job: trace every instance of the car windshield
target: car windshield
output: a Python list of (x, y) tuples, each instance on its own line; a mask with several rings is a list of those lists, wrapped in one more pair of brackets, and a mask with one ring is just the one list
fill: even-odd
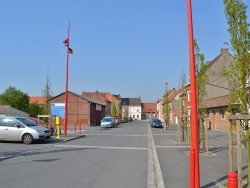
[(158, 119), (153, 119), (153, 122), (162, 122)]
[(111, 120), (111, 118), (103, 118), (103, 120), (101, 121), (106, 122), (110, 122)]
[(24, 118), (16, 118), (16, 119), (25, 125), (29, 127), (33, 126), (37, 126), (39, 125), (34, 122), (28, 119)]

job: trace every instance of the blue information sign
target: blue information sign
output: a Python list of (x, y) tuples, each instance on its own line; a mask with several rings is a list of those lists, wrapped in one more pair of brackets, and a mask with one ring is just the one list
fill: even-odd
[(51, 114), (52, 118), (54, 116), (58, 116), (62, 118), (64, 118), (65, 104), (66, 103), (51, 103)]

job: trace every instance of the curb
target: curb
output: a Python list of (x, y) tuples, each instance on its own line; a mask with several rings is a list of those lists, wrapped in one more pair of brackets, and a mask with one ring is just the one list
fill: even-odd
[(165, 188), (165, 184), (164, 183), (162, 174), (158, 157), (156, 150), (155, 144), (153, 138), (152, 132), (150, 126), (148, 126), (148, 173), (147, 184), (147, 188)]

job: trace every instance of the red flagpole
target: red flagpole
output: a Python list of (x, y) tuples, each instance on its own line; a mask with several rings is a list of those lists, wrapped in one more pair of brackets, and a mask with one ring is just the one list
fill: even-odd
[(68, 110), (68, 68), (69, 52), (69, 44), (70, 28), (70, 23), (69, 21), (68, 28), (68, 39), (67, 37), (68, 41), (67, 48), (66, 63), (66, 84), (65, 88), (66, 86), (65, 93), (65, 105), (64, 120), (64, 134), (66, 137), (67, 133), (67, 124), (68, 118), (67, 120)]
[(192, 9), (191, 0), (187, 0), (188, 16), (188, 30), (189, 46), (190, 66), (190, 76), (191, 96), (191, 138), (190, 159), (190, 188), (200, 188), (200, 176), (199, 157), (199, 151), (198, 130), (198, 124), (197, 105), (196, 84), (195, 66), (194, 49), (193, 27), (192, 18)]

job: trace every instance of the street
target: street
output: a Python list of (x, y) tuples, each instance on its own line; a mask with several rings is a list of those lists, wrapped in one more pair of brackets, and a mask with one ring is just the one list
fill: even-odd
[[(68, 133), (73, 135), (75, 139), (66, 141), (64, 137), (49, 140), (44, 142), (27, 145), (17, 142), (0, 142), (0, 182), (1, 188), (40, 188), (44, 187), (57, 188), (130, 188), (153, 188), (157, 178), (159, 187), (180, 188), (189, 188), (189, 152), (190, 146), (186, 143), (176, 143), (176, 126), (171, 124), (171, 129), (167, 131), (157, 128), (149, 128), (148, 121), (136, 121), (123, 124), (116, 128), (109, 128), (103, 130), (98, 126), (84, 128), (82, 132), (84, 136), (80, 136), (72, 130)], [(215, 131), (209, 130), (209, 156), (200, 155), (200, 179), (202, 188), (224, 188), (227, 182), (228, 164), (228, 140), (226, 132)], [(244, 147), (242, 145), (242, 161), (243, 179), (246, 180), (246, 155)], [(234, 160), (233, 165), (234, 171), (237, 171), (237, 157), (235, 145), (234, 146)]]
[(25, 145), (21, 143), (0, 143), (2, 148), (4, 144), (15, 147), (26, 148), (22, 151), (35, 150), (31, 152), (23, 156), (19, 156), (9, 159), (1, 161), (0, 182), (2, 188), (26, 188), (30, 187), (35, 188), (46, 187), (55, 188), (59, 187), (64, 188), (72, 187), (76, 188), (80, 187), (93, 188), (116, 188), (118, 187), (143, 188), (147, 187), (148, 144), (148, 127), (146, 121), (133, 121), (135, 122), (125, 124), (117, 128), (101, 130), (100, 127), (94, 127), (93, 129), (84, 131), (85, 137), (60, 144), (48, 145), (48, 142), (31, 145)]

